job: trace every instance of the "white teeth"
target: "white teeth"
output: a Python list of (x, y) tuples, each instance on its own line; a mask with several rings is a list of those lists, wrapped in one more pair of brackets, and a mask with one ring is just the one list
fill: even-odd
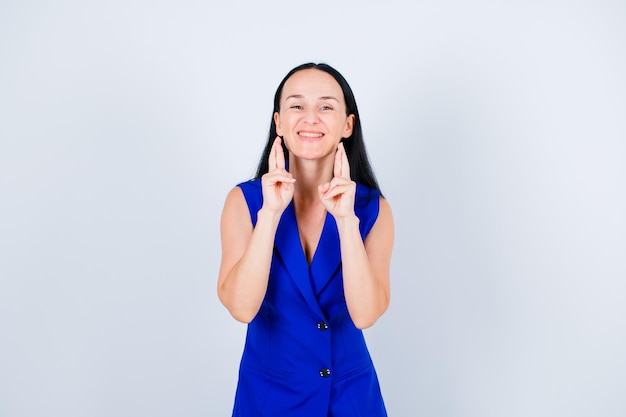
[(321, 133), (317, 133), (303, 132), (299, 132), (299, 135), (305, 137), (314, 138), (318, 137), (322, 137), (324, 135)]

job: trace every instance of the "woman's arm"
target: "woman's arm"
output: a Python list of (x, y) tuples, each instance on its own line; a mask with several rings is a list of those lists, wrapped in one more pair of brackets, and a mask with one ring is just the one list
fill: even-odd
[(267, 286), (275, 233), (280, 216), (265, 215), (262, 209), (258, 212), (257, 226), (253, 228), (247, 206), (241, 189), (237, 187), (228, 194), (222, 214), (221, 225), (222, 257), (218, 281), (218, 295), (221, 301), (236, 320), (246, 323), (250, 322), (255, 316), (264, 298)]
[(344, 290), (349, 313), (356, 327), (363, 329), (372, 326), (376, 321), (387, 309), (390, 301), (390, 264), (394, 235), (393, 219), (390, 207), (385, 199), (380, 198), (380, 207), (377, 220), (363, 243), (359, 230), (359, 220), (356, 216), (336, 219), (340, 237)]
[(282, 213), (293, 197), (293, 178), (286, 170), (280, 140), (276, 139), (269, 160), (270, 171), (262, 177), (263, 205), (258, 213), (256, 226), (253, 227), (246, 202), (242, 191), (238, 186), (228, 194), (222, 214), (221, 225), (222, 257), (218, 281), (218, 296), (234, 318), (248, 324), (256, 315), (266, 294), (275, 235)]
[(357, 328), (369, 328), (388, 308), (390, 297), (390, 286), (389, 273), (394, 234), (393, 220), (391, 210), (385, 199), (380, 198), (379, 216), (363, 243), (359, 229), (359, 220), (354, 211), (354, 202), (356, 191), (356, 184), (351, 180), (349, 163), (343, 146), (340, 142), (334, 161), (334, 177), (330, 182), (319, 187), (320, 198), (327, 209), (335, 218), (339, 233), (345, 298), (350, 316)]

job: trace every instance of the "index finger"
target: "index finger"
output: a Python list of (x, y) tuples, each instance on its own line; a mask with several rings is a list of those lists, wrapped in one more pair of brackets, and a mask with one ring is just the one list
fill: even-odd
[(278, 168), (284, 168), (285, 163), (281, 144), (280, 137), (276, 137), (274, 141), (268, 157), (268, 171)]
[(335, 159), (335, 176), (337, 176), (345, 178), (350, 179), (350, 167), (345, 148), (343, 143), (339, 143), (337, 153)]
[(275, 142), (276, 152), (276, 168), (285, 169), (285, 161), (283, 149), (282, 145), (282, 141), (280, 137), (279, 136)]

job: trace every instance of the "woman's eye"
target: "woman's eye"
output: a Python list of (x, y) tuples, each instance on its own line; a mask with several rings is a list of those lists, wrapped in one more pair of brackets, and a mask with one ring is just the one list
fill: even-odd
[(330, 106), (323, 106), (322, 105), (321, 110), (332, 110), (332, 107)]
[(302, 106), (300, 105), (294, 105), (290, 106), (290, 108), (298, 110), (301, 110), (302, 108)]

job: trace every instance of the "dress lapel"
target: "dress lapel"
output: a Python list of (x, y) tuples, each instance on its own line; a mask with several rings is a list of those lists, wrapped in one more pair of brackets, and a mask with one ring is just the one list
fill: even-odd
[(313, 292), (309, 275), (309, 266), (303, 251), (299, 236), (294, 207), (292, 202), (285, 210), (282, 216), (276, 232), (275, 243), (275, 247), (283, 261), (286, 269), (304, 298), (313, 310), (319, 315), (323, 317), (322, 311)]

